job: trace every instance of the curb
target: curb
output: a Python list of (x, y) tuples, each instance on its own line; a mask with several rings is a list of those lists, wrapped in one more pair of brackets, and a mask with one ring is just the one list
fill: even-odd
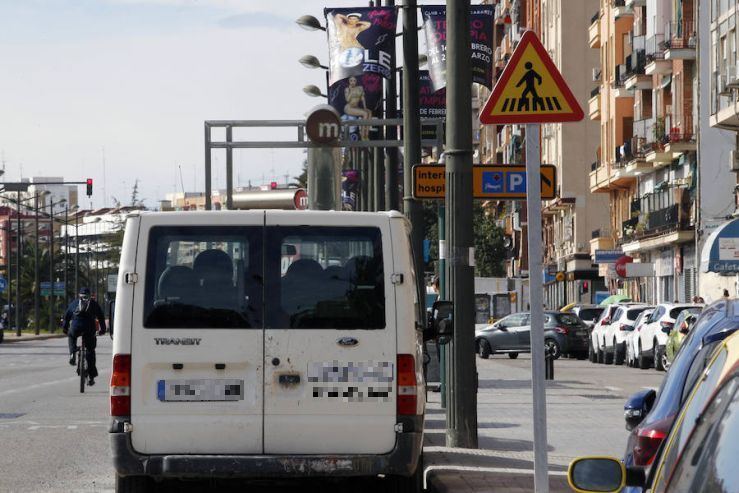
[(39, 335), (21, 336), (20, 338), (14, 335), (5, 335), (5, 336), (1, 344), (14, 343), (29, 341), (40, 340), (52, 339), (66, 337), (64, 334), (60, 333), (61, 334), (49, 334)]

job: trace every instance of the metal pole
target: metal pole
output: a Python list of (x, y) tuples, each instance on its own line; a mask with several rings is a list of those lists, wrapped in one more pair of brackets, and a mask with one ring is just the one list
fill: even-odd
[(227, 192), (226, 201), (226, 208), (229, 210), (233, 210), (233, 150), (230, 146), (232, 139), (232, 126), (226, 126), (226, 141), (228, 146), (226, 149), (226, 194)]
[[(425, 300), (424, 264), (422, 255), (424, 230), (422, 210), (420, 203), (413, 198), (412, 191), (412, 166), (421, 162), (421, 129), (419, 111), (418, 67), (417, 0), (403, 0), (404, 15), (403, 19), (403, 101), (404, 153), (404, 187), (403, 191), (404, 211), (411, 224), (412, 230), (411, 242), (413, 246), (418, 300)], [(466, 27), (467, 39), (469, 38), (469, 26)], [(470, 99), (466, 100), (468, 107)]]
[[(445, 300), (449, 299), (448, 296), (446, 278), (446, 261), (441, 254), (442, 250), (445, 246), (446, 233), (445, 208), (444, 203), (440, 201), (438, 208), (438, 221), (439, 253), (440, 251), (438, 268), (439, 276), (439, 291), (440, 299)], [(446, 381), (446, 369), (448, 358), (448, 344), (440, 344), (436, 347), (439, 352), (440, 364), (440, 387), (441, 407), (446, 410), (448, 398), (447, 392), (448, 388)]]
[[(449, 215), (447, 222), (447, 257), (448, 291), (454, 304), (452, 347), (450, 351), (451, 361), (447, 361), (448, 383), (450, 387), (447, 415), (446, 445), (450, 447), (477, 448), (477, 378), (474, 354), (474, 245), (473, 238), (472, 137), (470, 46), (469, 0), (450, 0), (447, 4), (447, 101), (446, 168), (446, 209)], [(407, 73), (408, 79), (418, 79)]]
[(16, 334), (19, 338), (21, 334), (21, 268), (20, 270), (22, 253), (22, 230), (20, 205), (21, 199), (19, 190), (17, 193), (17, 235), (16, 244), (17, 248), (16, 267), (16, 305), (15, 309), (16, 323)]
[(366, 153), (364, 149), (359, 149), (358, 152), (359, 157), (361, 192), (361, 211), (368, 211), (368, 183), (367, 170)]
[[(383, 149), (379, 148), (375, 148), (374, 153), (374, 170), (375, 182), (374, 189), (375, 193), (374, 197), (375, 207), (376, 211), (386, 210), (385, 207), (385, 162)], [(382, 133), (383, 129), (377, 129)]]
[(40, 332), (40, 276), (39, 253), (40, 246), (39, 243), (39, 213), (38, 194), (34, 194), (34, 211), (35, 215), (34, 219), (35, 227), (35, 238), (34, 242), (35, 246), (34, 259), (34, 316), (35, 333), (37, 336)]
[(376, 183), (375, 172), (376, 168), (374, 158), (374, 153), (369, 149), (364, 150), (366, 158), (365, 159), (366, 163), (368, 179), (368, 204), (367, 211), (376, 211), (375, 196), (375, 187)]
[(80, 247), (79, 242), (79, 229), (78, 231), (79, 209), (75, 214), (75, 263), (74, 286), (74, 291), (73, 296), (75, 297), (78, 295), (80, 287), (79, 284), (79, 267), (80, 263), (79, 256), (79, 251)]
[(53, 223), (54, 205), (55, 205), (50, 198), (49, 231), (49, 274), (50, 282), (49, 305), (48, 311), (49, 317), (48, 326), (49, 332), (53, 332), (54, 326), (54, 304), (55, 300), (54, 293), (54, 243), (53, 239), (54, 235), (54, 221)]
[(548, 474), (546, 403), (544, 358), (545, 352), (543, 322), (542, 235), (541, 218), (540, 149), (540, 126), (536, 124), (527, 124), (525, 128), (526, 134), (527, 213), (528, 235), (528, 251), (531, 347), (531, 354), (534, 430), (534, 484), (536, 493), (547, 493), (549, 489)]
[(11, 318), (11, 311), (10, 313), (11, 305), (12, 283), (12, 245), (11, 241), (12, 229), (12, 221), (9, 216), (6, 225), (7, 227), (6, 232), (7, 256), (8, 256), (7, 267), (8, 286), (7, 287), (8, 308), (7, 319), (9, 328), (12, 327)]
[[(385, 167), (385, 205), (387, 210), (399, 210), (400, 206), (398, 196), (399, 183), (398, 164), (398, 149), (395, 147), (390, 147), (385, 149), (387, 157)], [(391, 76), (385, 83), (386, 99), (385, 97), (386, 118), (397, 118), (397, 76), (395, 71), (392, 71)], [(397, 127), (394, 125), (389, 125), (385, 131), (387, 140), (397, 140), (398, 136)], [(393, 7), (395, 6), (395, 0), (385, 0), (383, 5)]]
[(204, 126), (205, 134), (205, 210), (211, 210), (212, 208), (211, 174), (211, 138), (210, 125), (206, 122)]
[(64, 303), (65, 307), (69, 301), (68, 284), (69, 258), (69, 237), (68, 230), (69, 226), (68, 221), (68, 202), (65, 205), (65, 217), (64, 242), (65, 246), (64, 261)]

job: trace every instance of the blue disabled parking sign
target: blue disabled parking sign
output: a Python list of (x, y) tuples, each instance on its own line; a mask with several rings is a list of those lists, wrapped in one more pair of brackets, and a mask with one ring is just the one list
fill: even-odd
[(504, 185), (503, 172), (495, 171), (486, 172), (488, 171), (482, 173), (482, 180), (483, 192), (486, 193), (504, 192)]
[(7, 281), (5, 278), (1, 277), (0, 278), (0, 292), (4, 292), (7, 288)]

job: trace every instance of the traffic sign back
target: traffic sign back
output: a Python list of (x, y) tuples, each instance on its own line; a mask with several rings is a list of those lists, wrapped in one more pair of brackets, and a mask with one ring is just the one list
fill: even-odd
[[(526, 182), (527, 178), (525, 166), (505, 165), (474, 165), (473, 170), (473, 199), (497, 199), (522, 200), (526, 198)], [(445, 195), (445, 166), (437, 164), (419, 164), (413, 166), (413, 177), (414, 181), (413, 196), (417, 199), (443, 199)], [(556, 195), (556, 167), (552, 165), (542, 165), (540, 171), (542, 199), (553, 199)]]
[(582, 109), (538, 38), (533, 31), (525, 31), (483, 109), (480, 113), (480, 122), (486, 124), (533, 123), (548, 123), (578, 121), (584, 117)]

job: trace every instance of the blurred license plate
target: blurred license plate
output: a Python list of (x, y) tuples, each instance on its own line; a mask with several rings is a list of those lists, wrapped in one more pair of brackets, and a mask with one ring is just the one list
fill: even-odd
[(157, 398), (161, 401), (232, 401), (243, 400), (244, 396), (243, 390), (244, 384), (244, 380), (234, 379), (184, 379), (180, 380), (159, 380), (157, 384)]

